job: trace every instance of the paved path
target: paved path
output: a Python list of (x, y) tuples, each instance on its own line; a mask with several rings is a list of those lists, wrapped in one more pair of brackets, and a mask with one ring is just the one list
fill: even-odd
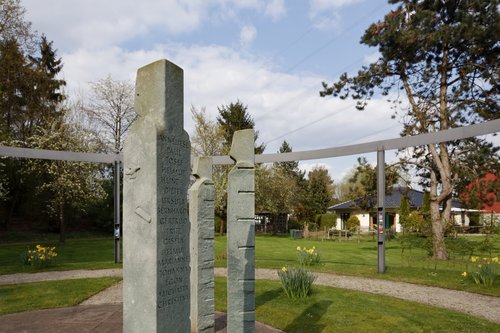
[[(393, 281), (320, 273), (315, 273), (317, 278), (315, 283), (321, 285), (385, 295), (458, 311), (500, 323), (500, 297), (487, 296), (466, 292)], [(85, 277), (121, 276), (121, 269), (109, 269), (109, 270), (52, 272), (28, 274), (0, 275), (0, 285), (7, 284), (21, 283), (59, 279), (73, 279)], [(122, 301), (121, 286), (117, 285), (91, 298), (82, 304), (120, 303)], [(276, 270), (262, 269), (256, 269), (256, 279), (263, 279), (278, 280)], [(215, 268), (215, 274), (219, 276), (226, 276), (226, 268)]]

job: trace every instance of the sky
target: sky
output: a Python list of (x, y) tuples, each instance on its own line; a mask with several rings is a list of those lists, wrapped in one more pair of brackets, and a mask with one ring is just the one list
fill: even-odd
[[(377, 50), (360, 44), (360, 38), (370, 24), (379, 20), (392, 8), (385, 0), (144, 0), (91, 0), (79, 1), (57, 0), (23, 0), (22, 4), (27, 9), (26, 19), (32, 22), (33, 28), (51, 40), (64, 64), (62, 77), (67, 81), (67, 92), (70, 97), (88, 93), (89, 84), (110, 75), (117, 80), (134, 79), (137, 69), (154, 61), (165, 58), (184, 69), (185, 130), (193, 134), (193, 124), (190, 107), (205, 108), (211, 120), (215, 120), (218, 113), (217, 107), (239, 100), (246, 105), (259, 133), (258, 143), (266, 144), (265, 153), (276, 153), (284, 139), (297, 151), (327, 148), (398, 137), (402, 127), (400, 117), (390, 118), (394, 112), (384, 98), (374, 98), (365, 111), (356, 111), (354, 101), (319, 96), (322, 82), (332, 83), (344, 72), (353, 73), (378, 57)], [(335, 182), (339, 182), (356, 163), (357, 156), (301, 162), (300, 167), (307, 171), (318, 164), (326, 167)], [(373, 153), (364, 155), (374, 164), (377, 156)], [(395, 152), (388, 152), (385, 159), (395, 160)]]

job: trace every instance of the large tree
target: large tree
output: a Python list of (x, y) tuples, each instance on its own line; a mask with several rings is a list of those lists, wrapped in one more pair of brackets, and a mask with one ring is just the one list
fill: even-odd
[(205, 107), (198, 109), (192, 105), (191, 109), (191, 113), (195, 128), (194, 132), (191, 136), (191, 140), (192, 152), (197, 156), (213, 156), (222, 154), (222, 145), (224, 141), (223, 131), (219, 123), (208, 118)]
[(128, 80), (117, 80), (108, 75), (107, 77), (90, 83), (91, 93), (87, 103), (81, 102), (79, 106), (94, 124), (94, 130), (100, 133), (100, 136), (108, 152), (112, 152), (117, 154), (122, 151), (125, 137), (127, 131), (137, 116), (134, 106), (134, 96), (135, 88), (133, 83)]
[(327, 208), (332, 204), (334, 190), (333, 189), (333, 182), (326, 168), (321, 166), (317, 166), (308, 173), (307, 188), (307, 202), (305, 216), (310, 222), (315, 221), (316, 215), (326, 213)]
[[(331, 95), (343, 98), (350, 96), (358, 100), (357, 109), (363, 109), (369, 99), (379, 91), (385, 96), (394, 89), (403, 91), (409, 106), (405, 111), (403, 135), (411, 135), (438, 131), (476, 122), (485, 119), (498, 117), (499, 61), (500, 20), (497, 0), (389, 0), (398, 7), (386, 14), (383, 20), (373, 24), (366, 30), (360, 42), (379, 49), (380, 55), (377, 61), (361, 69), (354, 77), (344, 74), (331, 86), (325, 83), (321, 96)], [(459, 146), (451, 142), (416, 148), (412, 152), (413, 161), (428, 180), (427, 184), (430, 191), (430, 200), (433, 240), (433, 256), (437, 259), (448, 259), (444, 238), (446, 226), (451, 222), (451, 210), (452, 196), (459, 169), (454, 154)]]
[[(0, 1), (0, 74), (0, 130), (0, 140), (5, 144), (29, 147), (29, 139), (40, 129), (49, 130), (53, 123), (61, 120), (63, 116), (62, 105), (64, 98), (63, 90), (65, 82), (57, 77), (62, 68), (62, 61), (57, 56), (51, 42), (44, 36), (38, 38), (36, 33), (31, 30), (31, 24), (24, 20), (24, 10), (21, 6), (19, 1)], [(6, 227), (21, 201), (33, 201), (33, 191), (28, 190), (38, 184), (39, 179), (26, 176), (26, 160), (7, 159), (0, 167), (7, 192), (4, 198), (9, 208), (4, 223)]]
[[(60, 233), (60, 241), (64, 242), (66, 238), (67, 220), (67, 209), (83, 210), (91, 204), (103, 199), (106, 195), (99, 180), (99, 165), (94, 163), (64, 161), (60, 160), (56, 161), (33, 159), (29, 161), (29, 172), (44, 180), (37, 188), (37, 194), (46, 200), (46, 211), (48, 215), (56, 220)], [(29, 142), (30, 146), (39, 149), (81, 152), (92, 152), (96, 150), (93, 143), (84, 140), (85, 136), (84, 131), (76, 125), (68, 124), (64, 122), (53, 123), (51, 130), (41, 130), (36, 134), (30, 137)]]
[[(273, 164), (273, 167), (281, 174), (285, 175), (294, 185), (294, 189), (292, 195), (291, 209), (290, 211), (296, 220), (302, 222), (307, 218), (308, 210), (307, 208), (309, 204), (307, 194), (307, 181), (305, 177), (305, 172), (299, 168), (299, 161), (288, 161), (286, 162), (277, 162)], [(284, 140), (277, 153), (288, 153), (293, 151), (292, 146), (287, 141)]]
[[(219, 114), (217, 117), (217, 123), (221, 126), (225, 140), (223, 144), (225, 153), (228, 153), (233, 139), (234, 132), (238, 130), (249, 129), (254, 129), (255, 125), (255, 122), (248, 111), (248, 107), (238, 100), (236, 103), (232, 103), (218, 107)], [(255, 154), (262, 154), (265, 148), (263, 143), (255, 147)], [(254, 141), (256, 142), (258, 138), (258, 131), (255, 131), (255, 136)]]
[[(357, 160), (358, 164), (352, 168), (342, 182), (336, 188), (339, 201), (357, 200), (357, 201), (361, 208), (366, 209), (373, 208), (374, 203), (373, 200), (373, 194), (377, 189), (377, 167), (371, 165), (365, 157), (359, 157)], [(385, 164), (385, 173), (386, 177), (385, 182), (385, 189), (386, 193), (389, 193), (391, 188), (396, 184), (400, 182), (406, 183), (404, 176), (399, 164), (389, 165)]]
[(31, 52), (36, 48), (37, 42), (37, 33), (31, 28), (31, 22), (25, 20), (26, 9), (21, 4), (21, 0), (0, 0), (0, 42), (12, 41), (12, 40), (16, 41), (23, 51)]

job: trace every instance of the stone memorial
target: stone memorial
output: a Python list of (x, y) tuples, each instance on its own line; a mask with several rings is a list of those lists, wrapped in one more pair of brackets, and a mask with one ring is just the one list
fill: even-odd
[(192, 173), (196, 180), (189, 192), (189, 215), (191, 226), (191, 231), (190, 235), (191, 243), (191, 332), (202, 333), (213, 333), (215, 329), (214, 282), (214, 209), (215, 191), (214, 184), (212, 180), (212, 159), (209, 157), (196, 157), (193, 161)]
[(255, 213), (255, 179), (254, 129), (235, 131), (230, 152), (231, 158), (235, 161), (235, 165), (229, 173), (227, 192), (227, 264), (228, 268), (227, 279), (227, 298), (228, 320), (227, 324), (228, 332), (235, 333), (253, 333), (255, 329), (255, 223), (254, 219)]
[(139, 69), (137, 74), (135, 107), (139, 116), (130, 129), (126, 140), (124, 154), (124, 171), (123, 222), (124, 238), (123, 271), (124, 280), (123, 293), (123, 332), (190, 332), (190, 274), (189, 229), (187, 196), (190, 174), (190, 145), (189, 138), (183, 127), (183, 70), (167, 60), (161, 60)]

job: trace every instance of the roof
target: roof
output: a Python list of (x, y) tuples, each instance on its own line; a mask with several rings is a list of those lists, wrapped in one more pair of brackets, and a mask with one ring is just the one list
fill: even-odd
[[(402, 197), (406, 196), (409, 199), (410, 207), (415, 209), (423, 207), (423, 202), (424, 192), (412, 189), (404, 186), (396, 185), (391, 188), (389, 193), (386, 194), (384, 202), (384, 208), (399, 208)], [(343, 210), (356, 209), (360, 208), (365, 200), (368, 200), (368, 206), (374, 209), (377, 207), (377, 197), (376, 192), (371, 194), (366, 198), (360, 198), (337, 204), (327, 208), (327, 210)], [(456, 208), (461, 206), (459, 202), (453, 199), (452, 206)]]

